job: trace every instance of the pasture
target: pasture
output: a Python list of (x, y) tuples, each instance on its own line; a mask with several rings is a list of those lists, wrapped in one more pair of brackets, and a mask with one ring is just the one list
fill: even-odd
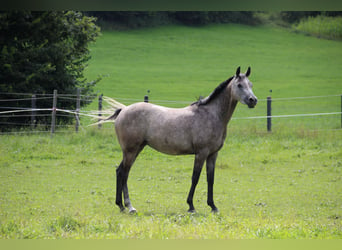
[[(36, 134), (0, 135), (0, 238), (46, 238), (177, 239), (340, 239), (342, 235), (342, 190), (341, 186), (342, 156), (342, 131), (340, 127), (340, 116), (280, 118), (274, 120), (273, 133), (266, 133), (265, 119), (236, 119), (244, 117), (266, 115), (265, 98), (272, 93), (274, 100), (273, 115), (327, 112), (339, 112), (342, 81), (342, 43), (314, 38), (279, 29), (236, 25), (215, 25), (200, 28), (180, 27), (176, 26), (130, 31), (106, 31), (92, 47), (92, 59), (86, 72), (87, 78), (92, 79), (101, 74), (103, 79), (97, 87), (100, 92), (127, 104), (141, 100), (149, 89), (151, 102), (176, 107), (188, 105), (200, 96), (206, 96), (220, 83), (234, 74), (236, 68), (241, 65), (244, 72), (251, 65), (252, 71), (250, 79), (254, 84), (254, 92), (260, 101), (254, 110), (239, 104), (228, 127), (228, 137), (217, 159), (214, 198), (220, 214), (211, 214), (206, 202), (206, 178), (203, 170), (194, 198), (197, 214), (188, 214), (186, 200), (191, 183), (193, 156), (166, 156), (147, 147), (139, 156), (132, 169), (128, 180), (132, 202), (138, 211), (135, 215), (120, 212), (115, 203), (115, 167), (121, 162), (121, 151), (111, 124), (106, 124), (101, 131), (94, 127), (82, 127), (77, 134), (72, 131), (59, 131), (52, 138), (47, 133)], [(316, 99), (280, 99), (294, 97), (308, 97), (312, 96), (329, 96)], [(97, 109), (95, 101), (88, 109)], [(85, 125), (90, 122), (84, 118), (80, 123)]]
[(1, 210), (1, 223), (0, 230), (1, 238), (107, 238), (130, 239), (222, 239), (278, 238), (297, 239), (325, 239), (342, 237), (341, 205), (342, 131), (334, 131), (315, 133), (276, 133), (265, 135), (231, 129), (229, 138), (218, 157), (214, 193), (216, 204), (220, 210), (220, 214), (211, 214), (210, 209), (206, 204), (206, 178), (203, 170), (194, 198), (194, 203), (197, 209), (197, 214), (188, 214), (186, 200), (191, 181), (193, 157), (187, 156), (167, 156), (146, 148), (137, 160), (131, 171), (129, 182), (131, 199), (138, 211), (136, 215), (121, 213), (115, 203), (115, 168), (121, 161), (121, 152), (112, 130), (100, 131), (93, 129), (74, 134), (73, 132), (56, 134), (52, 139), (48, 136), (41, 135), (1, 136)]
[[(234, 74), (237, 67), (241, 65), (241, 69), (244, 73), (249, 65), (252, 70), (250, 79), (254, 84), (254, 92), (260, 101), (254, 110), (249, 110), (239, 104), (234, 114), (234, 118), (266, 115), (266, 97), (271, 95), (274, 100), (272, 108), (274, 115), (337, 112), (341, 111), (342, 74), (340, 68), (342, 61), (342, 43), (337, 41), (325, 40), (294, 33), (286, 30), (262, 27), (252, 27), (240, 25), (213, 25), (200, 28), (175, 26), (122, 32), (116, 31), (105, 31), (91, 50), (92, 59), (86, 71), (86, 77), (94, 79), (101, 74), (103, 78), (98, 85), (99, 92), (127, 104), (143, 100), (144, 95), (150, 90), (149, 97), (152, 103), (173, 107), (182, 107), (191, 103), (200, 96), (207, 96), (219, 84)], [(311, 129), (340, 128), (341, 124), (339, 115), (301, 119), (281, 119), (278, 123), (292, 127), (303, 127)], [(265, 123), (261, 120), (252, 120), (255, 129), (265, 129)], [(252, 121), (239, 120), (235, 122), (242, 126)], [(324, 96), (320, 98), (292, 99), (286, 98)], [(94, 102), (90, 109), (96, 109), (98, 104)], [(275, 126), (279, 120), (274, 120)]]

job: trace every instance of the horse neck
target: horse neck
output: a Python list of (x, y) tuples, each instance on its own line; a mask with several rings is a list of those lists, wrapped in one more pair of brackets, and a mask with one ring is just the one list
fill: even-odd
[(225, 125), (227, 125), (231, 118), (236, 107), (237, 103), (237, 101), (232, 98), (230, 85), (219, 95), (218, 97), (214, 100), (212, 104), (218, 115)]

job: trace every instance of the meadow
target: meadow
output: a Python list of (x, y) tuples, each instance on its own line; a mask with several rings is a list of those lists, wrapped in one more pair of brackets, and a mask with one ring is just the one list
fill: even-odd
[[(200, 96), (206, 96), (220, 83), (232, 75), (239, 65), (243, 69), (252, 68), (251, 80), (254, 84), (254, 92), (259, 98), (259, 103), (254, 110), (239, 104), (233, 119), (228, 126), (228, 137), (218, 157), (214, 191), (214, 198), (220, 212), (212, 215), (206, 203), (206, 181), (204, 168), (194, 198), (194, 204), (198, 213), (188, 215), (186, 199), (191, 183), (193, 156), (167, 156), (146, 147), (132, 168), (128, 183), (133, 206), (139, 210), (137, 214), (120, 213), (115, 204), (115, 167), (121, 162), (121, 151), (111, 124), (106, 124), (100, 131), (95, 127), (87, 127), (89, 119), (82, 119), (79, 133), (62, 129), (51, 137), (48, 133), (0, 135), (0, 239), (57, 239), (61, 238), (132, 239), (342, 239), (342, 190), (341, 185), (342, 155), (342, 131), (340, 127), (340, 116), (280, 118), (275, 119), (272, 133), (266, 132), (265, 119), (237, 119), (239, 118), (266, 115), (265, 99), (269, 94), (275, 99), (273, 109), (274, 115), (328, 112), (340, 112), (342, 43), (310, 37), (280, 29), (234, 25), (214, 25), (204, 27), (180, 27), (176, 26), (128, 31), (105, 31), (91, 49), (92, 58), (85, 74), (88, 79), (93, 79), (101, 74), (103, 78), (97, 87), (99, 92), (128, 104), (142, 99), (149, 89), (151, 102), (176, 107), (188, 105)], [(318, 98), (288, 99), (294, 97), (306, 97), (327, 96)], [(96, 109), (97, 103), (93, 102), (87, 109)]]
[[(294, 33), (284, 29), (263, 27), (254, 27), (239, 25), (210, 25), (202, 28), (177, 26), (126, 31), (103, 31), (103, 35), (91, 49), (92, 58), (86, 71), (86, 78), (95, 80), (100, 74), (103, 78), (98, 85), (98, 92), (127, 104), (142, 101), (148, 90), (150, 101), (157, 104), (173, 107), (182, 107), (188, 105), (201, 96), (208, 96), (216, 86), (234, 74), (239, 65), (245, 72), (250, 65), (252, 70), (250, 78), (254, 85), (254, 93), (259, 99), (259, 103), (254, 110), (249, 110), (240, 105), (235, 113), (234, 118), (266, 115), (266, 96), (273, 96), (273, 115), (303, 114), (341, 112), (341, 104), (342, 74), (340, 68), (342, 61), (342, 43), (337, 41), (325, 40)], [(310, 129), (341, 128), (340, 116), (336, 116), (310, 117), (299, 119), (278, 119), (274, 121), (275, 126), (278, 122), (287, 126), (303, 126)], [(265, 129), (265, 121), (259, 120), (253, 120), (254, 126), (258, 129)], [(311, 97), (313, 96), (323, 96), (319, 98), (289, 99), (295, 97)], [(96, 109), (98, 104), (94, 102), (88, 109)], [(242, 127), (247, 121), (235, 121)]]
[(19, 238), (50, 239), (63, 238), (132, 239), (338, 239), (342, 237), (341, 207), (342, 131), (326, 131), (318, 133), (275, 133), (262, 135), (249, 132), (230, 129), (230, 135), (218, 158), (214, 191), (214, 197), (220, 212), (212, 215), (206, 203), (206, 179), (204, 170), (195, 194), (196, 214), (187, 214), (186, 198), (190, 187), (193, 161), (192, 156), (167, 156), (146, 148), (132, 168), (129, 183), (132, 203), (138, 210), (137, 214), (120, 213), (115, 203), (115, 167), (120, 163), (121, 155), (120, 149), (112, 129), (91, 129), (78, 133), (58, 133), (52, 138), (45, 135), (6, 135), (1, 137), (0, 213), (1, 219), (0, 238)]

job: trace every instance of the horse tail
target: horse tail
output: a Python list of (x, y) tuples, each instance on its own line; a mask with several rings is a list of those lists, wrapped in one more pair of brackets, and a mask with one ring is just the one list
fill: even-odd
[(110, 105), (110, 109), (108, 109), (105, 111), (106, 113), (113, 112), (115, 109), (114, 114), (113, 114), (106, 118), (104, 118), (104, 121), (108, 121), (107, 122), (111, 120), (115, 120), (118, 116), (121, 111), (126, 107), (125, 105), (111, 98), (107, 97), (103, 97), (106, 103)]
[[(90, 125), (91, 126), (100, 124), (108, 122), (114, 122), (115, 120), (123, 109), (127, 106), (111, 98), (107, 97), (104, 96), (103, 99), (110, 107), (106, 109), (101, 111), (100, 115), (96, 114), (99, 112), (97, 111), (93, 111), (94, 115), (95, 115), (94, 119), (98, 119), (99, 121)], [(109, 114), (112, 114), (108, 117), (105, 116)], [(114, 110), (114, 115), (113, 113)]]
[(123, 110), (121, 109), (122, 108), (118, 109), (114, 112), (114, 114), (104, 120), (104, 121), (113, 120), (114, 120), (118, 117), (119, 113)]

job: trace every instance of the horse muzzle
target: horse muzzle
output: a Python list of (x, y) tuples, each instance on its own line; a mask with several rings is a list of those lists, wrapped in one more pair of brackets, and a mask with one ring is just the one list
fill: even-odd
[(245, 102), (249, 108), (254, 108), (256, 106), (257, 102), (257, 98), (253, 96), (249, 96), (251, 97), (246, 98)]

